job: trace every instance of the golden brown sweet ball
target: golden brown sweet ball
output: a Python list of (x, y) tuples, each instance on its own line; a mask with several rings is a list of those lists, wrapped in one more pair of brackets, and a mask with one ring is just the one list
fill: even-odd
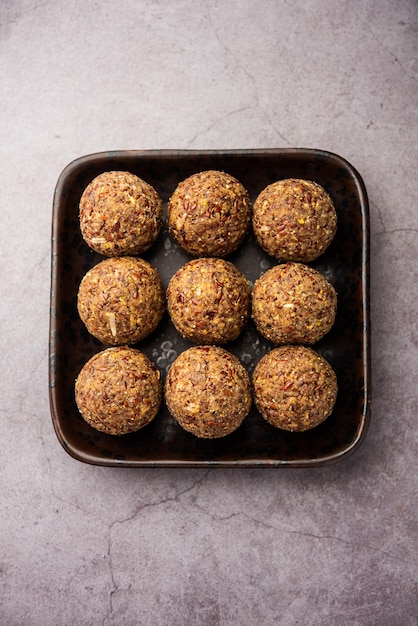
[(250, 410), (252, 399), (250, 379), (246, 370), (239, 360), (229, 352), (218, 346), (195, 346), (181, 353), (170, 367), (165, 384), (165, 399), (170, 412), (183, 429), (200, 438), (210, 439), (223, 437), (233, 432), (240, 426)]
[(265, 354), (254, 369), (253, 378), (254, 400), (260, 413), (265, 420), (275, 427), (283, 430), (297, 432), (305, 431), (313, 428), (321, 423), (330, 416), (335, 405), (338, 388), (336, 375), (330, 364), (320, 355), (311, 348), (303, 346), (281, 346)]
[(276, 344), (312, 344), (320, 340), (332, 327), (335, 321), (337, 306), (337, 295), (333, 286), (320, 272), (309, 266), (299, 263), (278, 264), (266, 272), (255, 282), (252, 297), (252, 315), (258, 331), (265, 337)]
[(258, 196), (254, 203), (253, 218), (253, 229), (259, 244), (265, 251), (280, 261), (291, 261), (310, 262), (323, 254), (335, 236), (337, 225), (337, 217), (334, 205), (330, 197), (324, 188), (315, 182), (293, 178), (276, 181), (266, 187)]
[(156, 240), (162, 225), (162, 202), (157, 192), (151, 185), (132, 173), (123, 171), (109, 171), (98, 175), (85, 189), (80, 200), (79, 211), (80, 226), (82, 235), (87, 244), (97, 252), (105, 256), (139, 255), (146, 251)]
[(178, 332), (184, 337), (197, 344), (223, 344), (233, 340), (241, 333), (249, 316), (251, 299), (251, 294), (249, 284), (244, 275), (230, 262), (217, 258), (204, 258), (193, 260), (187, 263), (174, 274), (169, 283), (167, 291), (167, 305), (169, 314)]
[(248, 193), (241, 183), (234, 177), (221, 171), (209, 170), (197, 173), (180, 182), (171, 197), (168, 204), (168, 223), (169, 231), (179, 246), (193, 256), (198, 257), (210, 256), (219, 257), (224, 257), (235, 251), (246, 235), (250, 226), (251, 214), (251, 207)]
[(165, 298), (159, 274), (151, 264), (140, 258), (124, 257), (114, 257), (103, 261), (92, 268), (83, 278), (80, 284), (77, 304), (80, 317), (90, 333), (104, 344), (109, 345), (133, 344), (145, 338), (156, 328), (163, 315), (165, 307)]
[(78, 376), (75, 385), (75, 393), (77, 406), (84, 420), (98, 431), (113, 435), (122, 435), (137, 431), (151, 422), (157, 414), (162, 398), (162, 385), (159, 371), (151, 360), (138, 350), (126, 346), (116, 348), (109, 348), (93, 356), (84, 366)]

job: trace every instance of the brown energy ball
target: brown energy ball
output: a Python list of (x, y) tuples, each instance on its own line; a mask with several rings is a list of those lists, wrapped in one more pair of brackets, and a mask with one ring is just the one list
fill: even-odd
[(266, 272), (255, 282), (252, 297), (252, 315), (258, 331), (265, 337), (276, 344), (312, 344), (318, 341), (330, 330), (334, 323), (337, 309), (337, 295), (333, 286), (322, 274), (313, 268), (299, 263), (288, 263), (275, 266)]
[(277, 428), (289, 431), (300, 432), (313, 428), (325, 420), (332, 412), (337, 397), (337, 380), (336, 375), (330, 364), (320, 355), (312, 349), (304, 346), (281, 346), (264, 355), (255, 368), (253, 375), (254, 401), (263, 418)]
[(128, 257), (115, 257), (103, 261), (92, 268), (83, 278), (79, 287), (77, 307), (80, 317), (90, 333), (106, 345), (119, 345), (136, 343), (146, 337), (156, 328), (162, 317), (165, 307), (164, 294), (159, 275), (156, 269), (143, 259)]
[(320, 256), (326, 249), (334, 237), (337, 226), (337, 218), (334, 204), (325, 189), (315, 182), (293, 178), (278, 181), (266, 187), (259, 195), (254, 203), (253, 220), (253, 229), (259, 244), (266, 252), (281, 261), (294, 261), (309, 262)]
[(195, 259), (187, 263), (176, 272), (171, 279), (167, 291), (167, 308), (173, 323), (180, 334), (194, 343), (203, 344), (223, 344), (236, 338), (241, 333), (248, 318), (250, 309), (251, 294), (249, 284), (244, 275), (231, 263), (222, 259), (214, 258)]
[(82, 235), (87, 244), (97, 252), (105, 256), (140, 255), (145, 251), (155, 242), (162, 224), (162, 201), (153, 187), (136, 175), (123, 171), (110, 171), (97, 176), (87, 187), (81, 197), (79, 208), (79, 216)]
[(113, 435), (122, 435), (136, 431), (145, 426), (153, 420), (157, 413), (162, 399), (162, 387), (159, 371), (151, 360), (137, 350), (128, 347), (110, 348), (93, 356), (83, 367), (75, 383), (75, 393), (77, 406), (83, 418), (95, 429)]
[(165, 399), (170, 412), (180, 425), (187, 431), (200, 438), (218, 438), (228, 435), (239, 427), (249, 412), (252, 401), (250, 380), (245, 368), (235, 356), (219, 346), (195, 346), (181, 353), (173, 363), (166, 378), (165, 389)]
[(210, 170), (197, 173), (180, 182), (170, 199), (168, 205), (168, 221), (169, 231), (179, 246), (191, 255), (198, 257), (208, 256), (223, 257), (235, 251), (244, 238), (249, 228), (251, 216), (251, 207), (248, 193), (241, 183), (234, 177), (221, 171)]

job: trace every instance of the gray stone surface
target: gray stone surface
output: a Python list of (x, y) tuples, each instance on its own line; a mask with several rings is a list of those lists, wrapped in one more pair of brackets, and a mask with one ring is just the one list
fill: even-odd
[[(176, 0), (66, 1), (1, 0), (0, 22), (1, 322), (0, 622), (6, 626), (145, 626), (360, 625), (369, 626), (414, 625), (418, 623), (417, 414), (417, 297), (418, 213), (417, 152), (418, 112), (418, 7), (416, 1), (282, 0)], [(321, 148), (341, 154), (357, 168), (366, 182), (371, 204), (373, 393), (372, 424), (365, 442), (352, 457), (336, 465), (314, 470), (126, 470), (86, 466), (70, 458), (58, 444), (50, 419), (47, 376), (51, 206), (54, 187), (61, 170), (74, 158), (100, 150), (171, 148), (261, 148), (290, 146)]]

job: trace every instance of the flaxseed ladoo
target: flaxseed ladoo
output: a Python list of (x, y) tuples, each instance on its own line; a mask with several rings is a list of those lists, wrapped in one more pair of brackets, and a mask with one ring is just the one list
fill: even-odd
[(127, 347), (107, 348), (94, 356), (84, 366), (76, 379), (75, 388), (75, 395), (78, 408), (84, 420), (97, 430), (112, 435), (122, 435), (137, 431), (151, 422), (157, 414), (162, 398), (162, 384), (160, 378), (160, 372), (151, 360), (138, 350)]
[(256, 366), (252, 377), (255, 403), (263, 418), (273, 426), (286, 431), (301, 432), (314, 428), (330, 416), (336, 401), (338, 389), (336, 374), (328, 361), (312, 349), (304, 346), (281, 346), (267, 353)]
[(251, 205), (247, 191), (237, 179), (225, 172), (214, 170), (209, 170), (194, 174), (178, 184), (168, 203), (168, 223), (169, 231), (179, 246), (194, 257), (212, 256), (219, 257), (224, 257), (235, 251), (246, 235), (250, 226), (251, 214)]
[(230, 262), (217, 258), (203, 258), (190, 261), (180, 268), (172, 277), (167, 288), (167, 308), (172, 321), (178, 332), (184, 337), (197, 344), (224, 344), (237, 338), (243, 329), (249, 316), (251, 299), (250, 285), (244, 275)]
[(250, 379), (246, 370), (239, 360), (229, 352), (218, 346), (195, 346), (181, 353), (170, 367), (165, 384), (165, 398), (168, 409), (180, 426), (197, 437), (210, 439), (223, 437), (233, 432), (240, 426), (250, 410), (252, 399)]
[(265, 337), (276, 344), (312, 344), (318, 341), (329, 332), (335, 321), (337, 306), (337, 294), (331, 283), (318, 271), (311, 267), (301, 263), (288, 263), (277, 265), (267, 271), (255, 282), (252, 294), (252, 315), (258, 331)]
[(151, 185), (132, 173), (123, 171), (109, 171), (101, 174), (92, 181), (83, 192), (79, 206), (79, 215), (81, 232), (84, 239), (89, 246), (97, 252), (105, 256), (139, 255), (146, 251), (156, 240), (162, 225), (162, 202), (157, 192)]
[(79, 288), (77, 306), (80, 317), (90, 333), (104, 344), (109, 345), (133, 344), (143, 339), (155, 329), (162, 318), (165, 308), (164, 292), (158, 272), (152, 265), (143, 259), (130, 257), (114, 257), (105, 260), (96, 265), (83, 277)]
[(337, 217), (334, 205), (330, 197), (324, 188), (315, 182), (293, 178), (275, 181), (260, 192), (254, 203), (253, 214), (253, 229), (259, 245), (268, 253), (280, 261), (292, 261), (311, 262), (325, 252), (335, 235), (337, 226)]

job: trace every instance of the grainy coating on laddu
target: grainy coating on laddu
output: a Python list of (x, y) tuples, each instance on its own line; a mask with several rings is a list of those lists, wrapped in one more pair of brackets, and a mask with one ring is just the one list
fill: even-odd
[(84, 419), (95, 429), (112, 435), (122, 435), (136, 431), (150, 423), (157, 414), (162, 398), (162, 385), (159, 371), (151, 360), (138, 350), (127, 347), (109, 348), (93, 356), (83, 367), (75, 383), (75, 393), (77, 406)]
[(181, 353), (173, 363), (166, 378), (165, 389), (165, 398), (169, 411), (183, 428), (199, 438), (219, 438), (230, 434), (240, 426), (250, 410), (252, 399), (250, 379), (245, 368), (235, 356), (219, 346), (195, 346)]
[(170, 280), (167, 291), (167, 305), (170, 316), (176, 328), (181, 335), (198, 344), (223, 344), (236, 338), (241, 333), (248, 318), (250, 309), (251, 294), (249, 284), (244, 275), (231, 263), (222, 259), (213, 258), (193, 259), (179, 269)]
[(336, 400), (338, 388), (336, 375), (330, 364), (320, 355), (312, 349), (304, 346), (281, 346), (264, 355), (255, 368), (253, 375), (254, 401), (259, 411), (266, 421), (277, 428), (289, 431), (299, 432), (311, 429), (323, 422), (332, 412)]
[(330, 197), (323, 187), (312, 181), (291, 178), (278, 181), (266, 187), (259, 195), (255, 201), (253, 215), (253, 229), (259, 244), (264, 250), (280, 261), (295, 261), (308, 262), (315, 259), (325, 252), (335, 235), (337, 226), (337, 217), (334, 205)]
[(258, 331), (265, 337), (276, 344), (312, 344), (320, 340), (331, 328), (335, 321), (337, 306), (337, 295), (333, 286), (320, 272), (309, 266), (299, 263), (288, 263), (275, 266), (263, 274), (255, 283), (252, 295), (252, 315)]
[(96, 265), (85, 275), (80, 284), (77, 303), (79, 315), (90, 333), (106, 345), (122, 345), (135, 343), (143, 339), (155, 329), (163, 316), (165, 305), (164, 292), (158, 272), (151, 264), (140, 258), (124, 257), (114, 257), (103, 261)]
[(79, 210), (80, 227), (83, 237), (88, 245), (103, 256), (140, 255), (145, 251), (155, 242), (162, 224), (162, 202), (156, 190), (149, 184), (134, 174), (123, 171), (110, 171), (97, 176), (87, 187), (83, 193), (80, 201)]
[(250, 226), (251, 214), (251, 205), (247, 191), (237, 179), (226, 173), (214, 170), (208, 170), (193, 175), (178, 184), (168, 203), (168, 221), (169, 231), (179, 246), (191, 255), (198, 257), (208, 256), (223, 257), (235, 251), (246, 235)]

